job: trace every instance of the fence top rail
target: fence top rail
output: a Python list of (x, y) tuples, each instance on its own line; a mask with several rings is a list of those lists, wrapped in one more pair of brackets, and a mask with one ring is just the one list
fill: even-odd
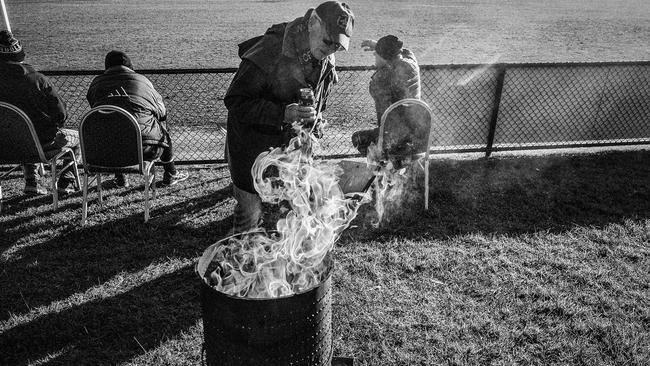
[(483, 64), (452, 64), (430, 65), (420, 65), (420, 69), (465, 69), (490, 67), (499, 68), (542, 68), (565, 67), (582, 67), (605, 66), (650, 66), (650, 61), (640, 61), (619, 61), (585, 62), (557, 62), (535, 63), (505, 63)]
[[(538, 63), (505, 63), (483, 64), (450, 64), (428, 65), (420, 65), (420, 69), (425, 70), (489, 68), (541, 68), (564, 67), (582, 67), (605, 66), (650, 66), (650, 61), (608, 61), (606, 62), (560, 62)], [(235, 73), (238, 68), (206, 68), (202, 69), (138, 69), (137, 72), (144, 74), (195, 74), (218, 73)], [(50, 76), (87, 75), (101, 75), (105, 70), (46, 70), (41, 73)], [(376, 66), (337, 66), (336, 71), (372, 71), (376, 70)]]

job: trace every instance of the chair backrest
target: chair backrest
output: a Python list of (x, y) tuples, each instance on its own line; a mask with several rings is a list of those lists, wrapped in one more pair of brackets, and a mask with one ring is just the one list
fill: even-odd
[(0, 163), (29, 163), (46, 162), (46, 159), (31, 119), (20, 108), (8, 103), (0, 102)]
[(144, 169), (141, 132), (137, 121), (133, 115), (124, 109), (116, 106), (108, 105), (102, 105), (91, 109), (82, 118), (79, 128), (80, 142), (84, 167), (90, 171), (109, 171), (116, 168), (129, 168), (138, 169), (141, 173)]
[(381, 120), (378, 144), (381, 148), (383, 152), (389, 156), (406, 157), (429, 152), (431, 141), (431, 129), (433, 117), (430, 107), (423, 101), (416, 99), (403, 99), (389, 106), (383, 114)]

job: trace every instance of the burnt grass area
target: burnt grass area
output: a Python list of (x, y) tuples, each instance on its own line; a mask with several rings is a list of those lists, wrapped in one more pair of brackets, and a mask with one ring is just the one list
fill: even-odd
[[(437, 159), (431, 162), (429, 210), (424, 212), (422, 172), (416, 174), (400, 198), (387, 205), (388, 211), (377, 228), (371, 224), (377, 217), (371, 204), (363, 206), (352, 226), (341, 235), (334, 252), (333, 335), (334, 355), (355, 357), (355, 365), (481, 365), (493, 364), (552, 365), (646, 365), (650, 360), (650, 151), (633, 151), (591, 154), (506, 157), (472, 160)], [(21, 173), (15, 172), (2, 182), (4, 208), (0, 218), (0, 364), (105, 365), (200, 365), (203, 336), (199, 283), (193, 267), (204, 249), (224, 236), (230, 228), (233, 202), (227, 169), (219, 166), (190, 166), (191, 179), (174, 186), (158, 188), (149, 223), (144, 224), (141, 177), (131, 176), (131, 188), (112, 188), (107, 180), (104, 207), (100, 210), (92, 190), (88, 225), (81, 227), (81, 192), (61, 200), (59, 210), (52, 213), (50, 197), (23, 198)]]

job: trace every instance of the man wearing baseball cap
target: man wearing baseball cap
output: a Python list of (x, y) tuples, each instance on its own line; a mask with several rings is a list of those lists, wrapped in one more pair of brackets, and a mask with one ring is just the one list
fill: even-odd
[[(329, 41), (337, 45), (337, 50), (343, 49), (348, 50), (349, 45), (354, 23), (354, 17), (347, 4), (336, 1), (328, 1), (319, 5), (312, 14), (319, 19), (324, 26)], [(317, 53), (322, 50), (320, 49), (316, 38), (315, 47)], [(329, 47), (327, 49), (332, 50)]]
[[(295, 20), (271, 26), (264, 35), (247, 40), (239, 45), (240, 66), (224, 98), (224, 102), (228, 110), (226, 156), (234, 186), (233, 193), (237, 201), (234, 212), (233, 232), (241, 232), (257, 227), (260, 223), (262, 215), (262, 201), (254, 189), (251, 168), (257, 156), (273, 147), (279, 147), (285, 144), (294, 136), (291, 125), (294, 121), (309, 126), (318, 123), (320, 113), (324, 110), (331, 85), (337, 81), (334, 53), (348, 48), (354, 25), (354, 15), (347, 4), (337, 1), (326, 1)], [(315, 97), (313, 106), (299, 106), (300, 88), (312, 88)]]

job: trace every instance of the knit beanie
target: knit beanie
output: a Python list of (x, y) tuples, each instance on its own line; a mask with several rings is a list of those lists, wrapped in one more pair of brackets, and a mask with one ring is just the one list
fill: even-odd
[(0, 60), (5, 61), (10, 61), (21, 62), (25, 59), (25, 54), (23, 49), (19, 41), (14, 37), (12, 33), (6, 30), (2, 30), (0, 33)]
[(133, 70), (133, 67), (130, 59), (124, 52), (120, 51), (112, 50), (106, 55), (105, 60), (105, 69), (115, 66), (125, 66)]
[(394, 58), (402, 52), (403, 42), (393, 35), (388, 35), (383, 37), (378, 40), (376, 45), (375, 50), (379, 56), (386, 60), (390, 60)]

